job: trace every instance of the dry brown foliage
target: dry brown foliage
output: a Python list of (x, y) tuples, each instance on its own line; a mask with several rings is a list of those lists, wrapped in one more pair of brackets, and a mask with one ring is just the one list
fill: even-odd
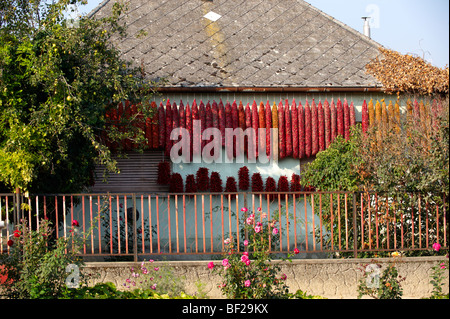
[(366, 65), (366, 72), (379, 80), (383, 85), (386, 92), (397, 93), (434, 94), (432, 93), (448, 94), (449, 90), (449, 68), (439, 68), (427, 62), (423, 59), (417, 56), (413, 56), (408, 54), (405, 55), (395, 51), (383, 48), (380, 48), (381, 56), (374, 59)]

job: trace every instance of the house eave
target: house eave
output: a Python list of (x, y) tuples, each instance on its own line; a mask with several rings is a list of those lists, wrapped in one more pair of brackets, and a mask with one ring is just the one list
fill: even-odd
[(216, 92), (233, 93), (256, 93), (254, 92), (263, 93), (332, 93), (336, 92), (355, 93), (367, 92), (380, 93), (384, 92), (383, 87), (240, 87), (231, 87), (213, 86), (207, 87), (201, 86), (203, 87), (163, 87), (157, 88), (157, 91), (163, 93), (185, 92), (206, 93)]

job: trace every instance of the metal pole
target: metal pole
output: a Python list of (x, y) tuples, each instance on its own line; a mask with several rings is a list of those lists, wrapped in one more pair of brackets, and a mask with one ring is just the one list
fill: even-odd
[(354, 191), (353, 196), (353, 230), (354, 228), (353, 234), (354, 248), (353, 246), (354, 254), (354, 258), (357, 258), (358, 249), (357, 248), (357, 223), (356, 204), (356, 194)]
[(16, 226), (19, 222), (20, 223), (21, 218), (20, 213), (21, 205), (21, 201), (20, 188), (18, 187), (17, 186), (15, 194), (15, 198), (16, 214), (14, 214), (14, 223)]
[(136, 223), (137, 225), (136, 206), (136, 196), (133, 192), (132, 196), (133, 204), (133, 246), (134, 262), (136, 262), (138, 261), (137, 248), (137, 230)]

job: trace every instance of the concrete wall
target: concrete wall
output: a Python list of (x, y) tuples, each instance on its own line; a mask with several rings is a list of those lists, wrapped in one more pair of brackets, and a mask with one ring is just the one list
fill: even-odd
[[(292, 293), (299, 289), (311, 294), (318, 295), (332, 299), (350, 299), (357, 298), (357, 290), (358, 282), (363, 274), (358, 268), (363, 264), (371, 263), (371, 259), (305, 259), (303, 260), (294, 260), (290, 263), (282, 262), (282, 272), (287, 275), (287, 283)], [(430, 277), (433, 267), (446, 257), (412, 257), (398, 259), (397, 267), (399, 275), (407, 279), (401, 283), (403, 290), (403, 299), (430, 297), (433, 287), (430, 283)], [(217, 286), (221, 281), (220, 277), (212, 273), (207, 267), (208, 261), (180, 261), (176, 262), (154, 262), (155, 265), (170, 265), (178, 276), (185, 278), (186, 288), (186, 293), (195, 294), (197, 290), (195, 283), (200, 282), (204, 284), (204, 289), (210, 298), (224, 298)], [(121, 262), (117, 263), (105, 262), (86, 263), (84, 271), (93, 275), (90, 284), (109, 281), (115, 283), (117, 287), (122, 287), (126, 279), (130, 277), (130, 267), (139, 267), (140, 263)], [(376, 260), (384, 267), (394, 259), (381, 258)], [(449, 279), (447, 270), (444, 292), (449, 293)], [(215, 261), (218, 265), (221, 261)]]

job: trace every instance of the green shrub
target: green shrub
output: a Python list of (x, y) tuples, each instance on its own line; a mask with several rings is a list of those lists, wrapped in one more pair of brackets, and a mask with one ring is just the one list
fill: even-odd
[[(219, 286), (222, 292), (227, 298), (236, 299), (288, 298), (288, 288), (286, 284), (286, 274), (280, 274), (281, 268), (278, 264), (271, 263), (270, 250), (270, 244), (273, 235), (278, 234), (277, 221), (275, 220), (268, 221), (265, 214), (258, 209), (260, 215), (257, 219), (253, 213), (245, 220), (245, 230), (248, 235), (248, 240), (244, 241), (245, 252), (238, 252), (237, 245), (234, 239), (230, 238), (225, 240), (226, 252), (221, 264), (217, 265), (212, 262), (208, 263), (208, 268), (218, 273), (223, 277), (223, 281)], [(241, 210), (247, 212), (246, 207)]]
[(365, 295), (369, 296), (375, 299), (401, 299), (403, 293), (403, 289), (400, 283), (405, 280), (405, 277), (399, 276), (397, 268), (395, 266), (395, 262), (391, 263), (381, 272), (381, 265), (377, 264), (375, 260), (370, 264), (364, 265), (363, 272), (364, 270), (364, 275), (360, 280), (358, 286), (358, 299)]
[[(82, 263), (76, 256), (74, 252), (77, 249), (69, 249), (76, 247), (76, 243), (70, 238), (59, 238), (54, 241), (50, 240), (52, 231), (51, 224), (48, 220), (41, 220), (39, 226), (38, 230), (30, 230), (26, 220), (22, 220), (14, 232), (13, 239), (10, 240), (10, 254), (2, 257), (2, 263), (5, 267), (8, 280), (2, 286), (4, 292), (8, 298), (17, 298), (24, 299), (37, 298), (41, 299), (46, 298), (57, 298), (61, 296), (66, 285), (66, 281), (69, 275), (65, 270), (68, 265), (73, 264), (75, 268), (80, 267)], [(71, 232), (76, 232), (75, 226), (72, 226)], [(77, 280), (83, 278), (77, 277)]]
[(142, 289), (138, 288), (131, 290), (119, 291), (114, 284), (110, 282), (99, 283), (91, 287), (86, 286), (74, 289), (66, 289), (61, 297), (64, 299), (170, 299), (195, 299), (195, 296), (186, 295), (183, 291), (177, 295), (170, 296), (167, 294), (159, 294), (151, 289)]
[(170, 267), (166, 265), (160, 266), (153, 264), (154, 260), (150, 260), (147, 262), (143, 261), (141, 264), (139, 269), (131, 268), (130, 271), (130, 278), (127, 278), (123, 285), (127, 290), (139, 288), (145, 291), (150, 290), (160, 295), (164, 295), (166, 294), (172, 297), (180, 295), (185, 290), (184, 280), (175, 274)]

